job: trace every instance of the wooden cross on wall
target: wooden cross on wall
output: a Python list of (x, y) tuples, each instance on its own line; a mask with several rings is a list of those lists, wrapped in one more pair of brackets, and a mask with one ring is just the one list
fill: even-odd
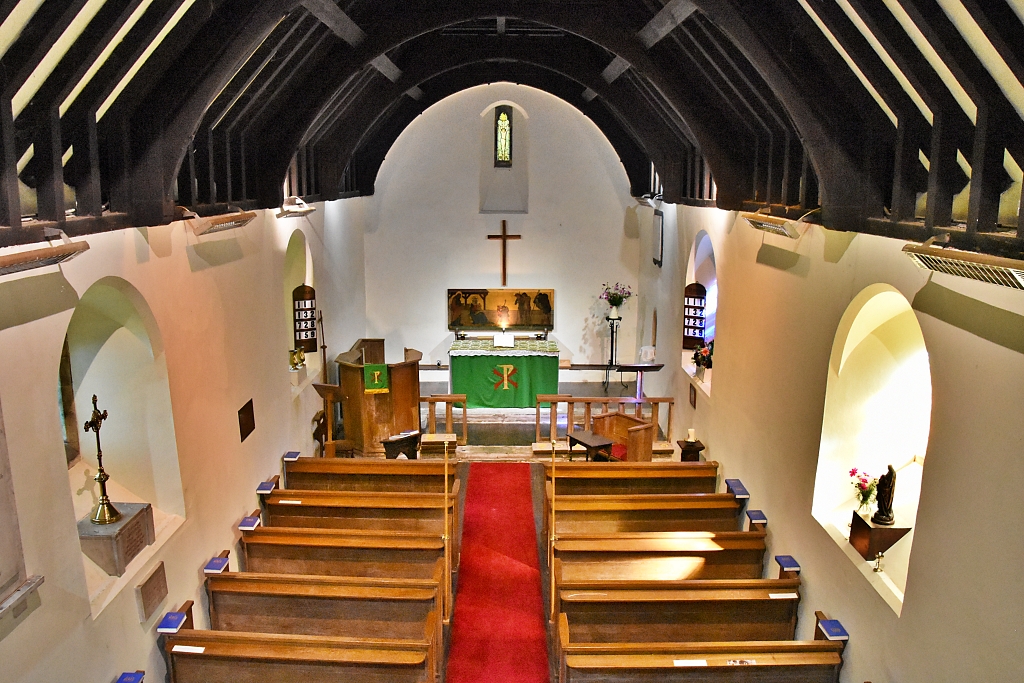
[(502, 219), (501, 224), (502, 234), (494, 234), (486, 236), (490, 240), (501, 240), (501, 267), (502, 287), (507, 286), (507, 244), (508, 240), (520, 240), (522, 235), (509, 235), (507, 232), (507, 221)]

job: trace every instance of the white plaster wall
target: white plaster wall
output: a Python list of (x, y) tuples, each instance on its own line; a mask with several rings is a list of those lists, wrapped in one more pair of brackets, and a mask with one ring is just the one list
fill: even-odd
[[(836, 233), (813, 227), (797, 242), (757, 232), (731, 214), (715, 210), (666, 206), (666, 258), (662, 270), (641, 261), (641, 300), (649, 334), (650, 309), (659, 312), (658, 358), (667, 368), (649, 379), (649, 393), (672, 393), (677, 400), (676, 432), (695, 426), (709, 459), (719, 460), (723, 476), (740, 478), (751, 493), (750, 507), (763, 509), (769, 518), (768, 556), (791, 554), (801, 562), (803, 587), (798, 637), (811, 637), (816, 609), (841, 620), (850, 633), (842, 681), (1009, 681), (1024, 678), (1024, 593), (1019, 580), (1024, 551), (1019, 541), (1024, 515), (1015, 495), (1024, 483), (1024, 422), (1021, 407), (1024, 403), (1024, 293), (936, 274), (921, 272), (900, 252), (903, 242), (873, 236)], [(891, 284), (914, 304), (929, 355), (933, 393), (931, 430), (902, 616), (898, 618), (812, 517), (811, 510), (830, 349), (843, 311), (863, 288), (878, 281)], [(699, 391), (697, 411), (688, 408), (688, 377), (679, 369), (681, 302), (688, 251), (698, 230), (706, 229), (714, 243), (720, 290), (712, 398)], [(650, 229), (643, 231), (641, 253), (649, 251)]]
[[(403, 132), (389, 152), (378, 175), (374, 197), (367, 198), (366, 277), (368, 334), (385, 338), (389, 360), (400, 359), (403, 346), (424, 351), (424, 362), (446, 361), (451, 338), (446, 321), (447, 288), (500, 287), (500, 246), (485, 235), (499, 233), (502, 218), (508, 221), (509, 232), (523, 237), (508, 244), (508, 286), (512, 288), (554, 288), (556, 316), (553, 337), (561, 343), (564, 357), (579, 363), (607, 362), (607, 305), (597, 299), (604, 281), (636, 285), (639, 239), (626, 173), (609, 143), (592, 122), (568, 103), (533, 88), (501, 83), (471, 88), (431, 106)], [(529, 212), (525, 214), (480, 214), (481, 163), (491, 163), (492, 154), (481, 154), (481, 125), (493, 126), (492, 103), (511, 101), (528, 115), (529, 144), (525, 151), (513, 141), (514, 164), (526, 151), (529, 170)], [(624, 306), (618, 357), (621, 362), (637, 356), (634, 332), (635, 303)]]
[[(277, 220), (267, 211), (243, 229), (198, 239), (180, 223), (144, 230), (123, 230), (88, 237), (92, 249), (62, 267), (0, 280), (0, 388), (13, 483), (27, 572), (46, 576), (39, 591), (43, 605), (0, 642), (0, 681), (9, 682), (112, 681), (120, 671), (147, 670), (147, 680), (163, 680), (164, 662), (157, 648), (155, 625), (161, 613), (191, 598), (201, 607), (202, 564), (222, 549), (230, 548), (236, 565), (237, 521), (256, 507), (255, 484), (280, 471), (280, 455), (289, 449), (311, 452), (310, 419), (321, 404), (312, 387), (293, 392), (287, 362), (288, 321), (281, 315), (285, 249), (294, 228), (304, 231), (317, 273), (318, 302), (324, 311), (331, 357), (365, 333), (361, 207), (359, 201), (321, 205), (309, 218)], [(165, 563), (170, 595), (155, 617), (140, 625), (132, 582), (94, 619), (91, 614), (63, 448), (56, 391), (60, 353), (74, 305), (91, 284), (109, 275), (131, 282), (149, 304), (163, 339), (186, 520), (139, 574), (140, 580), (160, 559)], [(239, 443), (237, 410), (252, 397), (257, 427), (244, 443)], [(82, 439), (83, 449), (95, 448), (90, 439)], [(124, 390), (111, 384), (106, 392)]]

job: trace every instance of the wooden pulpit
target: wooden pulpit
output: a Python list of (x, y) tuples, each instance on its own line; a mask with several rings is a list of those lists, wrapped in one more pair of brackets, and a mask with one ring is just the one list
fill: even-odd
[[(384, 339), (359, 339), (350, 350), (336, 357), (339, 368), (339, 385), (317, 385), (317, 391), (330, 402), (341, 401), (345, 438), (344, 448), (351, 448), (357, 456), (380, 457), (384, 455), (382, 440), (405, 431), (420, 429), (419, 402), (419, 362), (423, 354), (411, 349), (405, 349), (405, 359), (402, 363), (384, 364)], [(386, 375), (382, 388), (367, 389), (365, 370), (367, 365), (382, 365)], [(332, 452), (331, 442), (337, 444), (333, 434), (328, 434), (328, 447), (324, 449), (328, 455)]]

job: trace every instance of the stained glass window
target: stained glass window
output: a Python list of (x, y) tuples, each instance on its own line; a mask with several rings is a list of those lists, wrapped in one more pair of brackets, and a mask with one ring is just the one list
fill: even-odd
[(512, 107), (507, 105), (495, 107), (495, 144), (494, 163), (495, 167), (511, 167), (512, 163)]

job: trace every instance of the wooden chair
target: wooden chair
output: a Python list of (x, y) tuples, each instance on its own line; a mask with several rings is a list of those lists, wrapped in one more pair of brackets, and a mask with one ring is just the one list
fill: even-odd
[(604, 436), (614, 441), (611, 452), (611, 458), (619, 461), (636, 462), (651, 462), (654, 436), (654, 425), (639, 418), (618, 412), (608, 412), (593, 417), (593, 432), (598, 435)]

